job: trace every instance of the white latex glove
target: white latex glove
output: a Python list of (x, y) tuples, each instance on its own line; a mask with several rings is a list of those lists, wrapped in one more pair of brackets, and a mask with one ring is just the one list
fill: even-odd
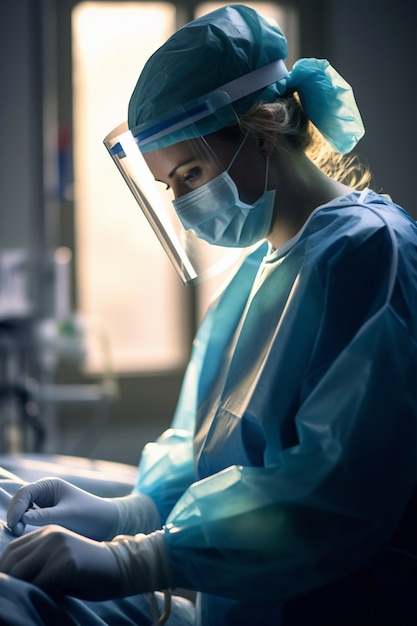
[(132, 536), (119, 535), (111, 542), (106, 544), (117, 561), (121, 572), (122, 588), (123, 595), (132, 595), (148, 591), (163, 590), (169, 589), (172, 585), (170, 570), (163, 529), (147, 535), (139, 534)]
[(103, 600), (168, 588), (170, 580), (163, 530), (147, 535), (138, 535), (134, 537), (122, 537), (110, 543), (93, 541), (55, 525), (46, 528), (33, 531), (13, 541), (6, 547), (0, 560), (0, 571), (11, 576), (30, 582), (51, 594), (65, 594), (88, 600)]
[(26, 524), (42, 526), (50, 524), (58, 524), (79, 534), (99, 541), (112, 539), (116, 534), (125, 533), (133, 534), (139, 531), (147, 533), (160, 527), (160, 519), (156, 507), (151, 498), (143, 494), (136, 493), (120, 498), (104, 498), (94, 495), (59, 478), (46, 478), (22, 486), (13, 497), (8, 508), (7, 524), (16, 536), (22, 535)]
[(104, 600), (120, 596), (122, 592), (122, 580), (118, 563), (107, 544), (103, 542), (96, 542), (57, 526), (53, 525), (29, 533), (13, 541), (6, 547), (0, 560), (0, 571), (11, 576), (30, 582), (47, 592), (55, 594), (60, 593), (91, 600)]

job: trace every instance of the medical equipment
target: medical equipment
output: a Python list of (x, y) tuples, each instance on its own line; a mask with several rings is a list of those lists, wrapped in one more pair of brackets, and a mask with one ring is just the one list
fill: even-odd
[[(113, 374), (109, 347), (106, 334), (97, 322), (89, 319), (71, 308), (70, 277), (71, 251), (66, 247), (56, 249), (45, 274), (46, 285), (51, 293), (44, 305), (45, 310), (51, 309), (49, 316), (40, 314), (35, 308), (31, 295), (35, 289), (30, 271), (35, 262), (25, 251), (16, 249), (0, 251), (0, 449), (3, 453), (56, 451), (59, 444), (58, 408), (68, 404), (88, 405), (92, 407), (92, 414), (87, 426), (90, 432), (102, 429), (109, 414), (109, 410), (117, 395), (117, 383)], [(97, 382), (56, 382), (56, 373), (63, 361), (81, 371), (85, 366), (87, 353), (94, 347), (99, 355), (101, 368)], [(90, 450), (78, 447), (77, 453), (88, 454)]]

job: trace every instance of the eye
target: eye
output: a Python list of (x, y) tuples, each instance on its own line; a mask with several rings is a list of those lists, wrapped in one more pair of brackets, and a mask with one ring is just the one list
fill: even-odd
[(201, 175), (201, 168), (199, 167), (193, 167), (191, 170), (187, 171), (187, 173), (183, 175), (183, 181), (190, 186), (195, 184), (199, 179)]

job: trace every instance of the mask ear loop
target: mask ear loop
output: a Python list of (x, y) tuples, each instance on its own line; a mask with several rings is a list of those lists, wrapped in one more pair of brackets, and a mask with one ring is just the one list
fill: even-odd
[[(249, 134), (249, 131), (247, 131), (241, 143), (238, 148), (229, 165), (226, 171), (228, 173), (233, 164), (238, 156)], [(264, 190), (264, 194), (267, 190), (268, 185), (269, 169), (270, 157), (267, 153), (266, 160), (266, 170), (265, 177)]]
[(249, 134), (249, 131), (247, 131), (241, 143), (238, 148), (229, 165), (226, 170), (227, 174), (235, 161), (241, 150)]
[[(240, 152), (249, 134), (249, 131), (247, 131), (243, 139), (231, 161), (226, 171), (228, 173)], [(270, 156), (267, 153), (266, 160), (266, 167), (264, 187), (263, 193), (267, 192), (269, 173)]]

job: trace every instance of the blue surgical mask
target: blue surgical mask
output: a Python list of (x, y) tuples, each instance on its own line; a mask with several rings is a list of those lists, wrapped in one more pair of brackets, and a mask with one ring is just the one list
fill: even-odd
[[(185, 229), (193, 229), (197, 236), (212, 244), (228, 247), (244, 247), (252, 245), (266, 237), (270, 228), (274, 208), (275, 190), (267, 190), (269, 159), (267, 156), (264, 193), (254, 204), (248, 204), (241, 201), (237, 187), (227, 170), (210, 181), (173, 201), (174, 207)], [(240, 150), (240, 147), (228, 168), (230, 168)]]

